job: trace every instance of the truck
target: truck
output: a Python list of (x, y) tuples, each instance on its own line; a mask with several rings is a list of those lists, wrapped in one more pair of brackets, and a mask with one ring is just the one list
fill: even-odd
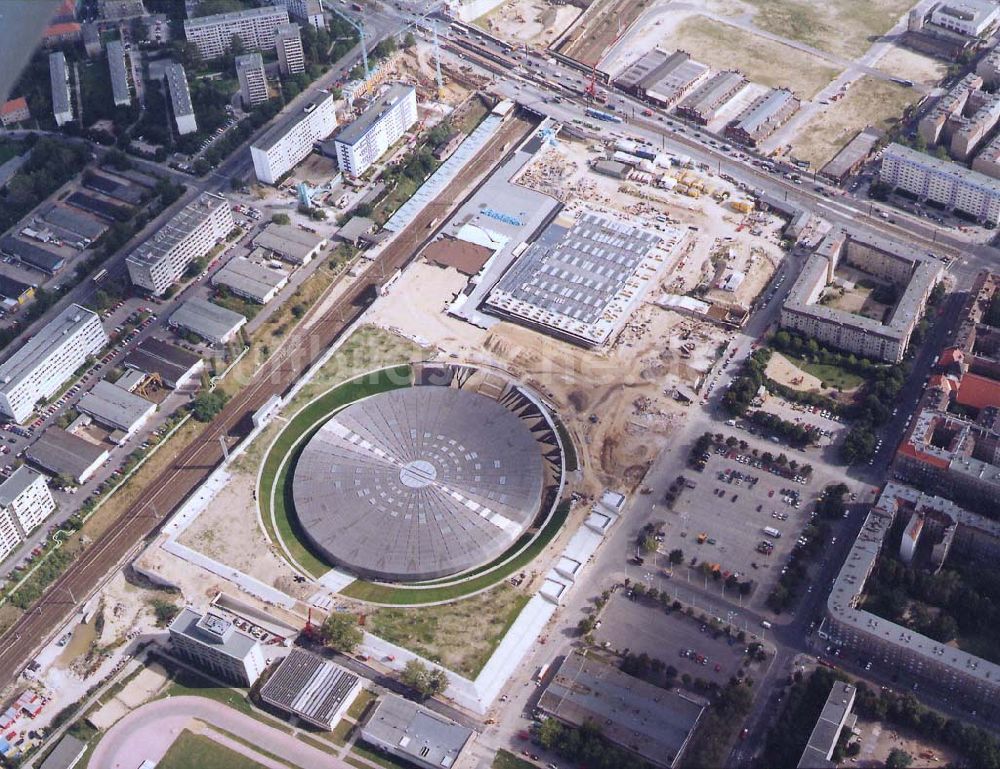
[(606, 112), (592, 108), (587, 108), (586, 112), (586, 116), (613, 123), (623, 123), (622, 118), (619, 117), (608, 112)]
[(776, 539), (782, 536), (780, 532), (776, 529), (772, 527), (764, 527), (763, 532), (768, 536)]

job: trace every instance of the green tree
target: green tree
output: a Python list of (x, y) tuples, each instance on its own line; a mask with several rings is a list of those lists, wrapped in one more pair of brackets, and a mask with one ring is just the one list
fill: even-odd
[(413, 689), (423, 698), (429, 698), (446, 690), (448, 685), (447, 675), (439, 668), (430, 668), (418, 659), (412, 659), (407, 662), (401, 676), (402, 682)]
[(911, 755), (905, 751), (897, 748), (893, 748), (888, 755), (885, 765), (887, 769), (905, 769), (911, 765), (913, 760)]
[(289, 225), (291, 222), (290, 218), (287, 214), (281, 213), (277, 213), (272, 215), (271, 220), (273, 223), (281, 225)]
[(363, 641), (363, 632), (358, 626), (356, 619), (352, 614), (337, 612), (331, 612), (324, 621), (321, 630), (322, 637), (327, 646), (343, 653), (350, 653)]
[(191, 410), (195, 419), (201, 422), (211, 422), (223, 408), (229, 397), (220, 391), (213, 392), (202, 392), (195, 398), (191, 405)]
[(684, 561), (684, 555), (682, 549), (675, 549), (671, 550), (668, 557), (671, 564), (678, 565), (682, 564)]

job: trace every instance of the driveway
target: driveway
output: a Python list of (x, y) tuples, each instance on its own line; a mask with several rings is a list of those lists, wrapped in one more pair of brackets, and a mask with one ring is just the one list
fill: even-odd
[[(321, 750), (311, 747), (288, 734), (217, 702), (203, 698), (182, 696), (161, 699), (140, 707), (115, 724), (99, 742), (88, 765), (105, 769), (133, 769), (145, 759), (159, 763), (170, 746), (185, 728), (191, 729), (197, 720), (252, 744), (264, 745), (269, 753), (282, 756), (284, 760), (304, 769), (324, 767), (331, 769), (351, 769), (347, 763)], [(265, 765), (270, 765), (266, 758), (245, 748), (238, 751)], [(226, 739), (224, 744), (231, 749), (239, 743)], [(216, 738), (210, 729), (206, 735)]]

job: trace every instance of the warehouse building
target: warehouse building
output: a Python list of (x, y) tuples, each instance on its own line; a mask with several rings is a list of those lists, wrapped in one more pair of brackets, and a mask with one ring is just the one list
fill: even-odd
[(361, 729), (361, 740), (422, 769), (438, 769), (454, 767), (467, 752), (473, 741), (474, 732), (437, 713), (396, 695), (388, 694), (382, 696)]
[(109, 455), (108, 450), (56, 427), (51, 427), (42, 433), (38, 440), (26, 449), (25, 459), (54, 476), (64, 475), (82, 484), (106, 461)]
[(244, 109), (248, 110), (255, 106), (268, 100), (268, 91), (262, 56), (257, 52), (236, 57), (235, 62), (237, 77), (239, 82), (241, 99)]
[(335, 139), (337, 157), (341, 170), (352, 177), (359, 177), (389, 149), (417, 121), (416, 91), (411, 85), (393, 84), (386, 92), (374, 100), (364, 113), (342, 131)]
[(0, 274), (0, 297), (21, 306), (34, 298), (36, 286), (32, 284), (28, 284), (5, 275)]
[(50, 80), (53, 111), (55, 122), (60, 127), (73, 120), (73, 115), (68, 74), (65, 56), (60, 50), (49, 55)]
[(47, 519), (55, 510), (56, 506), (44, 477), (40, 474), (26, 466), (20, 466), (0, 485), (0, 559), (4, 558), (27, 536)]
[(184, 20), (185, 39), (197, 47), (200, 56), (204, 59), (214, 59), (224, 54), (230, 47), (233, 37), (239, 37), (245, 51), (262, 51), (274, 48), (277, 27), (289, 22), (287, 10), (281, 7), (267, 6), (235, 12), (218, 14)]
[(184, 67), (178, 63), (171, 63), (165, 67), (164, 72), (167, 82), (171, 105), (178, 134), (183, 135), (198, 132), (197, 123), (190, 95)]
[(284, 260), (296, 265), (306, 265), (319, 254), (321, 249), (327, 244), (327, 240), (321, 235), (311, 233), (294, 226), (271, 223), (263, 229), (261, 233), (254, 238), (253, 243), (257, 247), (266, 249)]
[(793, 116), (799, 110), (800, 102), (790, 90), (780, 88), (770, 90), (756, 99), (727, 127), (726, 132), (733, 140), (752, 146), (756, 146), (772, 134)]
[(158, 296), (182, 277), (189, 263), (204, 256), (236, 226), (229, 201), (221, 195), (205, 192), (175, 215), (153, 236), (137, 248), (126, 260), (130, 278), (135, 285)]
[(710, 70), (708, 66), (692, 59), (688, 53), (679, 50), (669, 54), (655, 47), (631, 65), (616, 79), (615, 84), (620, 88), (636, 96), (650, 100), (665, 108), (673, 106), (707, 78)]
[(210, 612), (203, 615), (186, 606), (171, 623), (168, 630), (172, 647), (182, 657), (216, 677), (242, 687), (252, 686), (265, 668), (265, 661), (260, 643), (253, 637), (237, 629), (232, 622), (219, 614)]
[(59, 204), (53, 204), (41, 215), (41, 219), (48, 225), (56, 229), (63, 240), (82, 243), (84, 247), (97, 240), (108, 228), (107, 224), (75, 208)]
[(704, 704), (685, 695), (658, 687), (622, 672), (616, 667), (578, 653), (572, 653), (564, 658), (539, 699), (537, 709), (546, 715), (572, 727), (579, 727), (589, 722), (600, 724), (602, 737), (657, 767), (677, 767), (705, 708)]
[(173, 389), (181, 388), (196, 380), (205, 365), (202, 358), (181, 348), (158, 339), (150, 337), (142, 341), (124, 360), (125, 367), (149, 375), (156, 375), (164, 385)]
[(350, 706), (361, 688), (361, 679), (356, 675), (314, 653), (302, 649), (294, 648), (273, 673), (259, 692), (262, 701), (323, 730), (332, 730)]
[(212, 344), (224, 344), (232, 340), (247, 320), (243, 315), (198, 298), (186, 300), (171, 316), (169, 322), (172, 327), (191, 332)]
[(8, 235), (0, 238), (0, 252), (15, 258), (20, 262), (50, 275), (56, 274), (65, 264), (65, 260), (62, 256), (23, 240)]
[(124, 435), (119, 439), (118, 444), (124, 443), (143, 426), (156, 410), (156, 404), (132, 393), (125, 389), (105, 380), (101, 380), (88, 392), (84, 394), (76, 406), (79, 411), (92, 417), (101, 425), (114, 431), (121, 431)]
[(942, 205), (949, 209), (963, 212), (979, 220), (993, 225), (1000, 224), (1000, 181), (957, 164), (893, 143), (884, 151), (879, 176), (881, 182), (895, 189), (901, 189), (923, 200), (929, 200)]
[(866, 128), (857, 134), (827, 163), (823, 166), (820, 172), (824, 177), (836, 184), (842, 184), (851, 176), (858, 172), (871, 154), (879, 139), (879, 135), (872, 129)]
[(934, 25), (963, 36), (977, 38), (984, 37), (995, 27), (1000, 16), (1000, 6), (990, 0), (945, 0), (934, 7), (930, 15), (930, 23)]
[(131, 96), (125, 60), (125, 53), (123, 45), (120, 40), (109, 41), (106, 48), (112, 88), (113, 101), (116, 106), (128, 106), (131, 102)]
[(678, 114), (702, 125), (706, 125), (716, 119), (724, 108), (749, 86), (749, 81), (738, 71), (723, 71), (716, 74), (696, 88), (680, 101), (677, 110)]
[(315, 143), (327, 137), (335, 130), (337, 123), (333, 94), (327, 94), (306, 107), (290, 121), (284, 121), (273, 127), (251, 145), (251, 154), (257, 179), (262, 183), (274, 184), (312, 152)]
[(288, 282), (289, 274), (282, 269), (268, 266), (244, 257), (237, 257), (226, 263), (212, 278), (212, 285), (226, 288), (234, 294), (260, 304), (265, 304), (273, 299)]
[[(39, 769), (74, 769), (78, 764), (87, 750), (88, 744), (70, 734), (65, 734), (59, 741), (40, 766)], [(138, 769), (146, 769), (142, 767)]]
[(301, 39), (301, 33), (299, 25), (294, 23), (290, 23), (279, 26), (276, 32), (275, 45), (278, 58), (280, 72), (285, 75), (302, 73), (305, 69), (304, 51)]
[(108, 343), (108, 338), (97, 314), (74, 303), (66, 308), (28, 339), (26, 343), (0, 365), (0, 413), (20, 423), (25, 421), (32, 413), (36, 403), (53, 395), (91, 355), (97, 355)]

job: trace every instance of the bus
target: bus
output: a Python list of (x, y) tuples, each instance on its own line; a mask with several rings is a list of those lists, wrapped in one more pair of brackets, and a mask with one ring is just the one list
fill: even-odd
[(93, 276), (92, 280), (94, 284), (99, 284), (106, 278), (107, 274), (107, 269), (101, 269)]

